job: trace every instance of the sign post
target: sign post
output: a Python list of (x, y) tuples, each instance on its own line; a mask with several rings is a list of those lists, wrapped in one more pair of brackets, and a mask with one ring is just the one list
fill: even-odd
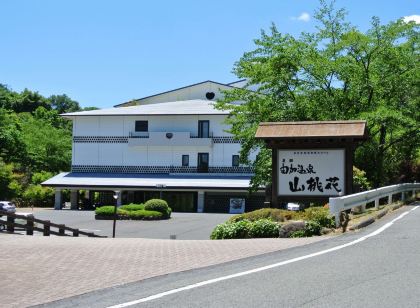
[(272, 149), (272, 176), (271, 203), (273, 207), (278, 207), (280, 202), (302, 202), (306, 201), (315, 202), (327, 202), (329, 197), (351, 194), (353, 190), (353, 176), (352, 172), (354, 151), (357, 143), (366, 139), (366, 121), (325, 121), (323, 122), (288, 122), (260, 123), (255, 138), (264, 140), (267, 147)]

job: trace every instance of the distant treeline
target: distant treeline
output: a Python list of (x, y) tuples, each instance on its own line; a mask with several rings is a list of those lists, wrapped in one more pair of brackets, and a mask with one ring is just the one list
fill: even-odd
[(0, 83), (0, 200), (13, 200), (22, 205), (31, 205), (44, 206), (53, 204), (54, 191), (49, 188), (40, 187), (40, 183), (60, 172), (70, 170), (72, 147), (71, 139), (72, 135), (72, 122), (60, 117), (60, 113), (97, 109), (93, 107), (81, 108), (78, 102), (73, 100), (66, 95), (53, 95), (49, 97), (45, 97), (36, 92), (26, 89), (19, 93)]

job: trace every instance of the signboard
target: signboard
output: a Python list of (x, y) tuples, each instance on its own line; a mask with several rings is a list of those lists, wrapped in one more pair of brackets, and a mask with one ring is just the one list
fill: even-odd
[(344, 149), (299, 149), (295, 150), (278, 150), (278, 196), (338, 196), (342, 191), (344, 194), (345, 180), (345, 158)]
[(244, 213), (245, 209), (245, 199), (243, 198), (230, 198), (230, 208), (229, 213), (234, 214), (239, 214)]

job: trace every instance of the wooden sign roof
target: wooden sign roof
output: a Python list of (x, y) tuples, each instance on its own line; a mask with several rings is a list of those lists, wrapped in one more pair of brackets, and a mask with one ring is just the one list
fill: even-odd
[(323, 138), (345, 138), (366, 139), (366, 121), (360, 120), (351, 120), (349, 121), (313, 121), (291, 122), (266, 122), (260, 123), (255, 136), (258, 139), (274, 139), (278, 140), (283, 139)]

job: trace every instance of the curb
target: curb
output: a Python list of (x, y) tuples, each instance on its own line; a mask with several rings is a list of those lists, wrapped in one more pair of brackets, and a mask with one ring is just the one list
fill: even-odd
[(363, 228), (371, 224), (377, 220), (381, 218), (386, 215), (389, 211), (394, 211), (399, 208), (403, 206), (403, 204), (395, 204), (389, 208), (381, 210), (377, 214), (372, 217), (366, 219), (352, 226), (348, 229), (352, 231)]

